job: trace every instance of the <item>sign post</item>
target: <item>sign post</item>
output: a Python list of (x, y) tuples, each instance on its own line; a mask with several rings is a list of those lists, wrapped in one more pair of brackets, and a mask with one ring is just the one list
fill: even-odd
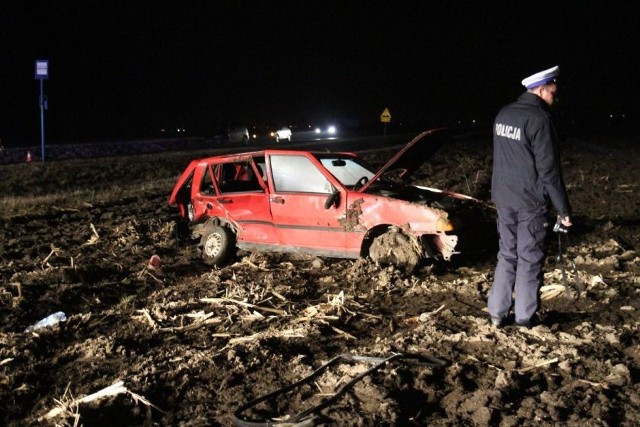
[(45, 139), (44, 116), (44, 110), (48, 108), (48, 104), (46, 96), (44, 94), (44, 80), (48, 79), (48, 67), (49, 63), (48, 59), (37, 59), (35, 62), (35, 79), (40, 80), (40, 91), (39, 102), (40, 110), (41, 132), (41, 161), (44, 162), (45, 160)]
[(383, 133), (383, 137), (386, 137), (386, 129), (387, 123), (391, 123), (391, 115), (389, 109), (385, 107), (384, 111), (382, 112), (380, 116), (380, 120), (384, 125)]

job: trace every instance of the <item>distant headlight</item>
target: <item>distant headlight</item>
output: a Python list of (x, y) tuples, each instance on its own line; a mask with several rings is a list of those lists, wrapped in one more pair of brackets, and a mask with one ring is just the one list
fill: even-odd
[(336, 132), (336, 130), (335, 126), (329, 126), (327, 130), (328, 133), (331, 134), (335, 134)]
[(316, 134), (320, 134), (321, 133), (321, 129), (319, 128), (315, 128), (315, 132)]

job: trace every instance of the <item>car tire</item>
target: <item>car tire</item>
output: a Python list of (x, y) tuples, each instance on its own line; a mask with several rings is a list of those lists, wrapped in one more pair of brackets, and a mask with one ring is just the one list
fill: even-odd
[(242, 142), (244, 145), (248, 145), (249, 141), (248, 137), (244, 136), (243, 135)]
[(275, 136), (275, 140), (278, 144), (280, 142), (280, 138), (279, 135), (276, 134)]
[(407, 271), (412, 271), (419, 265), (423, 258), (423, 256), (419, 248), (411, 237), (399, 231), (394, 226), (390, 229), (373, 240), (369, 249), (369, 255), (373, 261), (385, 265), (392, 265)]
[(203, 234), (201, 238), (202, 258), (206, 264), (214, 266), (220, 266), (225, 264), (229, 259), (233, 253), (235, 248), (235, 237), (231, 230), (227, 227), (217, 225), (213, 225), (207, 229), (207, 233)]

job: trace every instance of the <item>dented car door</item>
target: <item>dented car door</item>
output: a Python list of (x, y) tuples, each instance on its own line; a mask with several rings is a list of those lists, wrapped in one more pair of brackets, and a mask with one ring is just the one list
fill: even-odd
[(210, 165), (201, 181), (199, 197), (193, 198), (201, 205), (200, 209), (205, 209), (207, 217), (216, 217), (225, 219), (237, 229), (237, 235), (238, 245), (245, 241), (265, 244), (277, 244), (277, 239), (271, 217), (268, 200), (268, 191), (261, 172), (261, 168), (250, 159), (244, 158)]

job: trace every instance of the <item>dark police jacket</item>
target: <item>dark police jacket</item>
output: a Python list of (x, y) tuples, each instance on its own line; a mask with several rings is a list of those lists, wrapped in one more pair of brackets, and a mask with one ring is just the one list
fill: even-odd
[(507, 207), (519, 209), (537, 208), (545, 205), (550, 200), (557, 212), (565, 218), (571, 213), (564, 183), (562, 177), (557, 147), (557, 137), (547, 105), (540, 97), (526, 91), (516, 101), (502, 108), (495, 120), (493, 132), (494, 151), (492, 185), (492, 200), (497, 207)]

